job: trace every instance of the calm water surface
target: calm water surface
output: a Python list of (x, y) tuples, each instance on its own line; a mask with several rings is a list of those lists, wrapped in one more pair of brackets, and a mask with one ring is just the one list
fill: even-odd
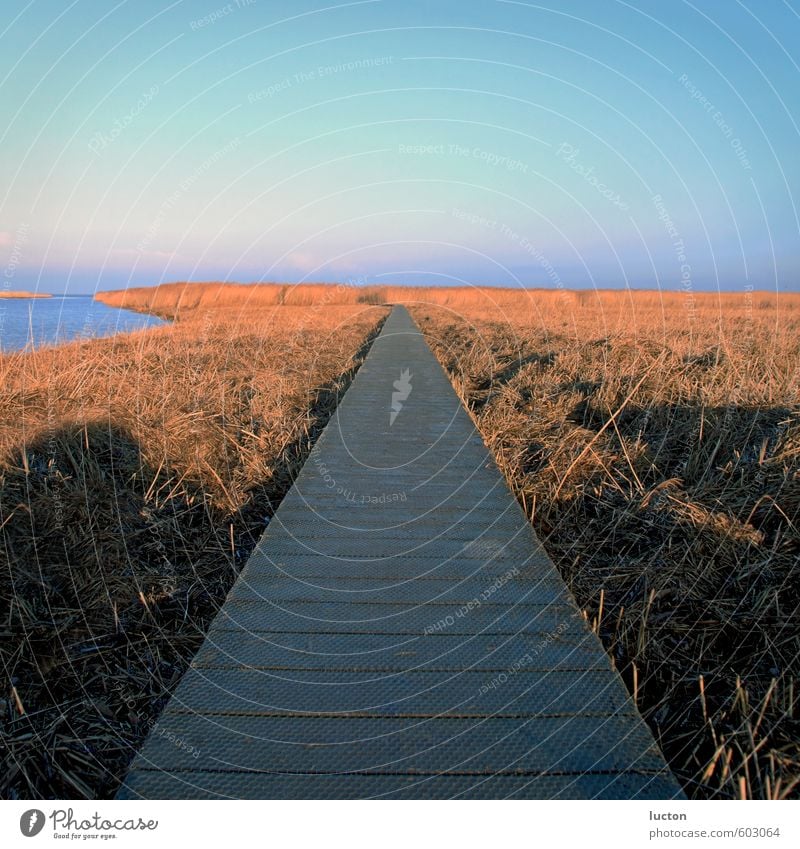
[(93, 300), (90, 296), (56, 296), (46, 299), (0, 299), (0, 351), (7, 351), (37, 348), (83, 338), (103, 337), (148, 327), (159, 326), (166, 323), (159, 318), (105, 305)]

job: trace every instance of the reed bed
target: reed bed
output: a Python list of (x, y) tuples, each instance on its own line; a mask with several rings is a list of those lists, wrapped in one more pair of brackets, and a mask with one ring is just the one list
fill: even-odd
[(773, 292), (757, 291), (740, 294), (722, 293), (713, 295), (669, 292), (601, 290), (596, 291), (506, 288), (471, 286), (429, 288), (404, 286), (370, 286), (357, 281), (334, 284), (224, 283), (220, 282), (198, 283), (175, 282), (156, 286), (97, 293), (96, 298), (106, 304), (155, 314), (168, 319), (180, 319), (199, 310), (229, 308), (244, 310), (281, 305), (320, 308), (327, 305), (381, 304), (436, 305), (467, 313), (477, 310), (502, 311), (513, 314), (517, 310), (568, 311), (585, 307), (616, 313), (621, 302), (627, 305), (624, 321), (633, 313), (646, 315), (650, 321), (655, 313), (662, 311), (688, 315), (701, 306), (707, 318), (709, 309), (725, 312), (739, 309), (743, 304), (754, 310), (774, 310), (780, 301), (779, 310), (796, 314), (800, 309), (800, 297), (780, 296)]
[(412, 310), (539, 535), (608, 652), (690, 797), (779, 799), (800, 796), (800, 409), (800, 296), (745, 292), (738, 295), (553, 292), (518, 296), (513, 310), (474, 293), (454, 305), (418, 304)]
[(102, 798), (112, 796), (129, 762), (197, 648), (205, 629), (359, 364), (386, 311), (378, 307), (318, 305), (314, 308), (276, 307), (196, 309), (176, 325), (0, 358), (3, 389), (0, 415), (0, 798)]

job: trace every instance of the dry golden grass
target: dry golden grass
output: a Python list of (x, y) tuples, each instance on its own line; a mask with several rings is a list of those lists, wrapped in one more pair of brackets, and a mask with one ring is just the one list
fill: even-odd
[(412, 309), (548, 550), (621, 673), (688, 794), (695, 797), (778, 798), (797, 796), (800, 785), (800, 496), (800, 297), (746, 293), (726, 296), (550, 292), (491, 307), (484, 293), (465, 294), (448, 308), (420, 305)]
[(103, 294), (103, 301), (180, 319), (180, 323), (127, 336), (0, 358), (5, 394), (0, 411), (0, 649), (5, 681), (0, 700), (0, 796), (104, 796), (113, 792), (134, 747), (147, 732), (272, 511), (287, 489), (386, 310), (368, 305), (403, 301), (411, 307), (531, 519), (624, 678), (690, 796), (781, 798), (799, 794), (800, 748), (798, 744), (800, 433), (798, 420), (800, 297), (757, 292), (723, 295), (376, 287), (171, 284), (160, 288)]
[(98, 293), (96, 298), (107, 305), (149, 312), (167, 318), (187, 317), (198, 310), (228, 308), (243, 310), (280, 305), (321, 308), (327, 305), (376, 304), (436, 305), (467, 313), (501, 310), (512, 316), (521, 310), (534, 317), (538, 310), (547, 315), (554, 310), (567, 315), (573, 310), (588, 307), (599, 311), (595, 316), (601, 320), (615, 317), (625, 323), (635, 316), (641, 316), (651, 328), (662, 319), (673, 325), (676, 315), (688, 315), (702, 311), (704, 320), (715, 320), (715, 312), (728, 314), (740, 310), (781, 312), (796, 315), (800, 309), (800, 297), (760, 291), (737, 294), (690, 294), (647, 291), (621, 292), (617, 291), (529, 290), (489, 287), (465, 287), (433, 288), (394, 286), (363, 286), (350, 283), (330, 284), (281, 284), (191, 283), (177, 282), (157, 286)]
[(279, 306), (312, 307), (317, 310), (334, 305), (377, 304), (387, 303), (382, 290), (343, 284), (243, 284), (211, 282), (207, 283), (178, 283), (98, 293), (96, 299), (108, 305), (146, 312), (172, 319), (180, 319), (200, 310), (234, 309), (242, 311)]
[(197, 311), (178, 325), (0, 358), (4, 394), (0, 408), (0, 648), (3, 678), (0, 694), (0, 798), (102, 798), (113, 793), (135, 747), (142, 740), (197, 647), (206, 627), (326, 421), (387, 310), (368, 306)]

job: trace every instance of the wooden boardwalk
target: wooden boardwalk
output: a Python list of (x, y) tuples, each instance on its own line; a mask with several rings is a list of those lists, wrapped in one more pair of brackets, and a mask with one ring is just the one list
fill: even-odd
[(674, 798), (683, 794), (596, 637), (587, 628), (561, 578), (545, 554), (444, 373), (405, 308), (395, 307), (356, 377), (221, 609), (194, 661), (133, 764), (119, 798)]

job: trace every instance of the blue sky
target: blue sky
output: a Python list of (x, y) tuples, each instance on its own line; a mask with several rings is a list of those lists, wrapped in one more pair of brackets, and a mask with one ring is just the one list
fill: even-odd
[(178, 2), (10, 1), (0, 27), (0, 96), (4, 107), (0, 191), (0, 257), (4, 287), (83, 292), (180, 279), (379, 281), (685, 289), (800, 289), (799, 181), (800, 1), (746, 0), (543, 2), (370, 2), (333, 3), (196, 0)]

